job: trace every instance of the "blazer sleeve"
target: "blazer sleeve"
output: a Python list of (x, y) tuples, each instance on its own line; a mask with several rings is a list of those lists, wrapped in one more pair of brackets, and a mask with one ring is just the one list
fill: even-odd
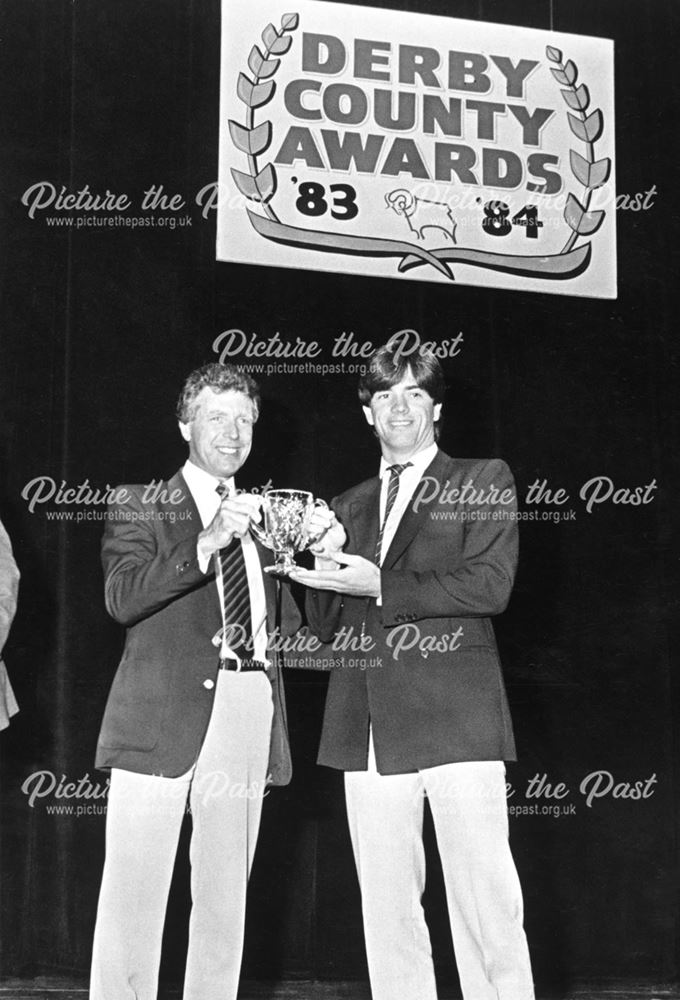
[(13, 619), (16, 611), (20, 574), (14, 558), (9, 537), (0, 521), (0, 655), (6, 642)]
[[(492, 485), (496, 487), (500, 496), (505, 489), (512, 492), (512, 502), (507, 504), (491, 503), (458, 506), (465, 513), (463, 550), (460, 558), (455, 559), (451, 569), (416, 571), (397, 569), (384, 570), (381, 574), (383, 625), (390, 626), (409, 620), (442, 617), (486, 617), (501, 613), (508, 604), (515, 576), (518, 554), (518, 530), (516, 512), (516, 495), (513, 477), (507, 465), (499, 460), (490, 460), (475, 477), (475, 489), (487, 493)], [(452, 531), (455, 522), (449, 521)]]
[(105, 580), (105, 602), (108, 613), (120, 624), (130, 626), (158, 611), (193, 588), (212, 578), (212, 570), (205, 575), (199, 567), (197, 553), (198, 532), (175, 542), (169, 542), (159, 530), (153, 505), (143, 504), (134, 487), (119, 487), (116, 501), (109, 505), (107, 523), (102, 542), (101, 554)]
[(305, 598), (305, 611), (310, 630), (315, 635), (324, 643), (330, 643), (339, 627), (341, 613), (343, 606), (342, 595), (334, 592), (315, 590), (309, 588)]

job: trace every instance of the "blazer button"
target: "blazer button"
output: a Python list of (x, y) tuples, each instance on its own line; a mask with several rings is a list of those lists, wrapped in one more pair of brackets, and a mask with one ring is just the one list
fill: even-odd
[(212, 690), (215, 686), (215, 682), (211, 679), (209, 678), (203, 681), (203, 687), (208, 690)]

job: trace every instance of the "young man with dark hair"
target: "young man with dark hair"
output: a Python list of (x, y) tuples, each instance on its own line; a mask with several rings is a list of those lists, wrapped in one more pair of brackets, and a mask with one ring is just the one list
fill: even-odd
[(318, 762), (344, 771), (349, 826), (362, 895), (363, 920), (373, 1000), (437, 1000), (429, 935), (420, 901), (426, 880), (422, 833), (425, 796), (430, 804), (445, 881), (452, 935), (464, 1000), (533, 1000), (529, 955), (522, 924), (522, 894), (509, 848), (504, 761), (516, 755), (491, 618), (504, 610), (512, 591), (517, 555), (514, 483), (508, 467), (500, 460), (450, 458), (436, 447), (436, 429), (443, 402), (443, 373), (432, 354), (399, 359), (389, 345), (377, 351), (358, 389), (364, 412), (379, 441), (382, 454), (379, 475), (336, 497), (331, 512), (317, 511), (314, 526), (327, 532), (313, 548), (316, 570), (290, 574), (310, 588), (307, 605), (311, 628), (327, 643), (341, 630), (343, 639), (363, 637), (365, 655), (373, 665), (364, 670), (348, 665), (332, 669)]
[(444, 401), (445, 383), (442, 369), (436, 358), (429, 352), (403, 354), (400, 348), (395, 349), (383, 348), (372, 355), (367, 371), (361, 376), (358, 387), (358, 396), (363, 407), (369, 407), (373, 395), (380, 390), (388, 389), (402, 381), (408, 373), (415, 384), (427, 392), (436, 405)]

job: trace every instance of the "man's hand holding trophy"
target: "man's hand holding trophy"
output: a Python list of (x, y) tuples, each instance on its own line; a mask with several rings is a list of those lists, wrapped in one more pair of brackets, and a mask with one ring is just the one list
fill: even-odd
[(313, 589), (333, 591), (354, 596), (369, 596), (377, 598), (381, 596), (380, 569), (375, 563), (361, 556), (342, 551), (347, 541), (346, 532), (333, 511), (324, 506), (315, 509), (310, 519), (310, 530), (316, 534), (317, 540), (309, 545), (310, 550), (315, 556), (315, 570), (307, 570), (295, 565), (289, 573), (291, 579)]
[(260, 498), (263, 517), (263, 527), (250, 520), (250, 531), (261, 543), (275, 553), (276, 559), (272, 566), (265, 567), (265, 571), (285, 575), (296, 569), (293, 555), (310, 547), (318, 545), (330, 525), (330, 519), (334, 517), (324, 500), (314, 498), (312, 494), (306, 491), (287, 489), (268, 489)]

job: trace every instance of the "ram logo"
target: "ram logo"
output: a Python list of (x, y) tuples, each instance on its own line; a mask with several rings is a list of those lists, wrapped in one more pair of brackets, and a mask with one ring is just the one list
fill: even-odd
[(421, 198), (404, 189), (396, 189), (385, 196), (387, 207), (392, 209), (396, 214), (405, 220), (410, 230), (419, 240), (425, 240), (427, 236), (436, 236), (441, 240), (441, 234), (455, 243), (456, 223), (449, 207), (445, 202), (439, 202)]

